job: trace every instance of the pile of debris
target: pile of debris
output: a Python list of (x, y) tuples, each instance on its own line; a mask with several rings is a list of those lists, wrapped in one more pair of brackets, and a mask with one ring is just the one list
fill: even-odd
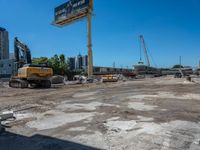
[(76, 84), (82, 84), (95, 83), (100, 82), (101, 78), (102, 77), (95, 76), (89, 77), (89, 78), (83, 75), (75, 75), (73, 79), (73, 82), (74, 80)]
[(4, 86), (3, 82), (0, 78), (0, 88), (3, 88)]
[(2, 125), (3, 120), (4, 121), (8, 121), (7, 120), (15, 118), (14, 116), (14, 112), (12, 111), (4, 111), (6, 112), (1, 112), (0, 115), (0, 133), (4, 131), (5, 125)]
[(54, 84), (63, 84), (64, 82), (64, 77), (59, 75), (58, 75), (51, 77), (51, 83)]

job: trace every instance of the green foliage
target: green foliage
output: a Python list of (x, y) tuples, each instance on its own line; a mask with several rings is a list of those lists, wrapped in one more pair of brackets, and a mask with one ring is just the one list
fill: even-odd
[(59, 55), (61, 56), (55, 55), (49, 59), (49, 65), (53, 68), (54, 72), (54, 74), (61, 75), (67, 75), (69, 71), (69, 66), (65, 58), (64, 54)]
[(32, 60), (32, 64), (41, 64), (48, 63), (48, 58), (46, 57), (42, 57), (38, 58), (33, 58)]
[(50, 59), (46, 57), (34, 58), (32, 60), (33, 64), (42, 64), (47, 63), (51, 68), (52, 66), (52, 68), (54, 72), (54, 74), (59, 75), (70, 75), (69, 64), (65, 58), (65, 55), (63, 54), (62, 53), (59, 57), (56, 53), (54, 56), (50, 58)]
[(183, 68), (183, 66), (181, 65), (174, 65), (173, 68)]

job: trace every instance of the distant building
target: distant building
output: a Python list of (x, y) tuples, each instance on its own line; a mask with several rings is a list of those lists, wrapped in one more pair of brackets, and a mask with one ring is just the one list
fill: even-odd
[(13, 74), (14, 68), (14, 64), (15, 60), (13, 59), (3, 59), (5, 60), (0, 60), (0, 78), (8, 78)]
[(80, 53), (79, 55), (75, 57), (75, 69), (77, 70), (81, 70), (82, 68), (82, 57)]
[(74, 57), (70, 57), (69, 59), (68, 57), (70, 68), (70, 70), (74, 70), (75, 68), (75, 58)]
[(9, 55), (9, 59), (15, 59), (14, 53), (10, 53)]
[(0, 60), (5, 59), (9, 59), (9, 42), (8, 35), (8, 31), (6, 31), (6, 29), (0, 27)]
[(88, 56), (87, 55), (83, 56), (80, 54), (75, 57), (71, 57), (68, 59), (70, 64), (70, 69), (73, 70), (86, 70), (86, 69), (88, 65)]
[(82, 57), (82, 68), (86, 70), (88, 65), (88, 56), (86, 55)]

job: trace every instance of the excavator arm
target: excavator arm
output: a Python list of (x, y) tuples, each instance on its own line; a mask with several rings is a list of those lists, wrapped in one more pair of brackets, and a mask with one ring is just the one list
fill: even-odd
[(32, 62), (31, 58), (31, 54), (30, 50), (27, 45), (26, 45), (19, 41), (17, 37), (15, 37), (14, 42), (14, 43), (15, 59), (17, 64), (17, 68), (21, 68), (24, 64), (31, 64)]

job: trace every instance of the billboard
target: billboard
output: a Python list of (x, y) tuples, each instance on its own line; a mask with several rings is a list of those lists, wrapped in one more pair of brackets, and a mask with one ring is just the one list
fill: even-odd
[(73, 22), (83, 18), (86, 16), (87, 16), (90, 5), (90, 0), (69, 0), (69, 1), (55, 8), (55, 12), (54, 12), (55, 17), (54, 24), (59, 26), (63, 26), (67, 24), (73, 23)]

